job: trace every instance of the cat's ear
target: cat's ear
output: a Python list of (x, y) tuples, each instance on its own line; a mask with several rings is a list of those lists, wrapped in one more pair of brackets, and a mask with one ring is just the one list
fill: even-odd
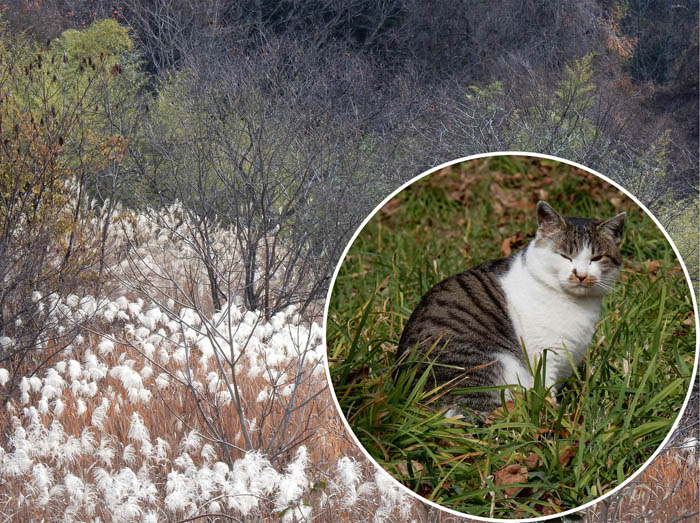
[(565, 220), (546, 202), (541, 200), (537, 203), (536, 210), (538, 229), (545, 233), (552, 231), (554, 229), (560, 229), (566, 226)]
[(610, 233), (617, 242), (620, 241), (624, 223), (626, 217), (626, 213), (622, 212), (611, 218), (602, 221), (597, 224), (598, 230), (604, 230)]

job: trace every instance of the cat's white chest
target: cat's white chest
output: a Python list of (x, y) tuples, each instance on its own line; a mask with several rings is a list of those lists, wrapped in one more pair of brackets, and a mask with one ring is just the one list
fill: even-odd
[[(536, 278), (523, 262), (523, 257), (519, 257), (508, 272), (500, 279), (506, 297), (508, 312), (517, 337), (524, 345), (533, 369), (535, 360), (541, 358), (544, 350), (548, 348), (545, 382), (548, 386), (568, 377), (573, 372), (571, 361), (577, 366), (581, 363), (590, 345), (600, 313), (601, 299), (597, 297), (576, 297), (568, 295), (563, 291)], [(515, 363), (504, 361), (504, 367), (509, 366), (506, 370), (504, 378), (506, 382), (515, 379), (524, 385), (531, 385), (532, 381), (526, 369), (513, 368)], [(523, 377), (523, 371), (528, 375)]]

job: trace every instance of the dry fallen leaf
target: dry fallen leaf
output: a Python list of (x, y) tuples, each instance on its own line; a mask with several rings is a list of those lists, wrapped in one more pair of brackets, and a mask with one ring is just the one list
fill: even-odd
[(506, 178), (505, 177), (502, 172), (498, 171), (496, 171), (492, 173), (492, 179), (499, 184), (504, 182)]
[(520, 248), (524, 244), (522, 232), (519, 230), (513, 235), (505, 238), (501, 245), (501, 252), (504, 257), (506, 257), (510, 255), (513, 249)]
[(647, 272), (651, 274), (655, 274), (657, 273), (659, 269), (661, 264), (658, 260), (648, 260), (644, 262), (644, 264)]
[(612, 205), (613, 205), (615, 214), (616, 213), (618, 213), (621, 207), (622, 203), (622, 202), (621, 198), (617, 197), (611, 197), (609, 200)]
[(501, 245), (501, 252), (502, 256), (506, 257), (510, 255), (511, 253), (511, 237), (506, 237), (503, 241)]
[(652, 283), (658, 279), (659, 275), (660, 262), (656, 260), (649, 260), (644, 262), (644, 265), (646, 269), (646, 272), (650, 275), (650, 279)]
[(577, 444), (568, 444), (560, 449), (559, 461), (562, 466), (566, 466), (577, 453)]
[[(528, 470), (525, 466), (515, 463), (502, 468), (494, 473), (494, 483), (497, 485), (509, 485), (519, 483), (527, 483), (528, 479)], [(520, 491), (524, 487), (518, 486), (513, 486), (502, 490), (506, 496), (511, 496)]]
[(522, 191), (518, 189), (510, 189), (502, 187), (496, 183), (492, 183), (490, 187), (490, 191), (494, 199), (501, 203), (504, 207), (520, 209), (523, 210), (528, 208), (528, 204), (529, 202), (527, 198), (521, 198)]
[(533, 452), (525, 458), (524, 463), (528, 470), (532, 470), (536, 468), (541, 464), (541, 460), (540, 460), (538, 455), (534, 452)]
[[(409, 476), (409, 473), (407, 463), (404, 459), (403, 461), (397, 462), (396, 465), (399, 470), (403, 476)], [(417, 461), (411, 460), (411, 466), (414, 474), (419, 472), (423, 469), (423, 465)]]

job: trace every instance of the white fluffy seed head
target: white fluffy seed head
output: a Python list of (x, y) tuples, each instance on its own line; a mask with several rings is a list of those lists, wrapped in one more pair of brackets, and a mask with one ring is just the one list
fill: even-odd
[(103, 339), (98, 346), (98, 351), (100, 355), (104, 357), (108, 354), (112, 353), (114, 349), (114, 344), (111, 340), (107, 339)]
[(8, 370), (4, 368), (0, 368), (0, 386), (4, 387), (7, 384), (9, 380), (9, 372)]
[(150, 442), (150, 437), (149, 432), (147, 428), (144, 423), (144, 421), (138, 412), (134, 412), (131, 416), (130, 421), (130, 425), (128, 433), (128, 437), (130, 440), (137, 441), (141, 443), (146, 442)]

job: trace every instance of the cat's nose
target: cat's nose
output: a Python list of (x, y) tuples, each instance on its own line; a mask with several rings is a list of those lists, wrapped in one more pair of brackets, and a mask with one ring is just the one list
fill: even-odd
[(578, 273), (576, 269), (574, 268), (573, 270), (573, 274), (582, 282), (586, 279), (587, 275), (586, 273), (581, 273), (583, 274)]

